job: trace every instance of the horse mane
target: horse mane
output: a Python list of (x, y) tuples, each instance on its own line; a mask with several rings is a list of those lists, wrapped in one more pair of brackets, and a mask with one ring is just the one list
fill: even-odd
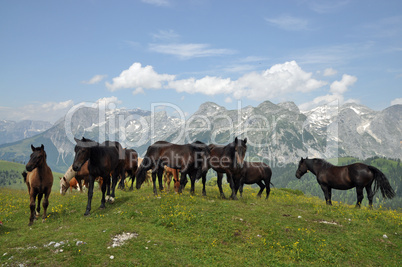
[(312, 159), (314, 163), (317, 163), (318, 162), (322, 167), (326, 169), (334, 166), (334, 165), (324, 159), (318, 158), (314, 158)]

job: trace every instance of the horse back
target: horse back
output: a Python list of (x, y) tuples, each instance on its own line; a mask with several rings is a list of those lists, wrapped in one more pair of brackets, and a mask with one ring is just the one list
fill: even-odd
[(271, 177), (272, 175), (272, 171), (270, 167), (265, 163), (261, 162), (249, 162), (245, 161), (244, 169), (244, 173), (245, 183), (248, 184), (252, 184), (257, 182), (261, 180), (263, 180), (266, 182), (270, 182)]
[(27, 172), (26, 183), (29, 188), (36, 188), (42, 191), (46, 188), (46, 189), (50, 191), (52, 187), (53, 183), (53, 175), (50, 168), (46, 165), (41, 168), (36, 168), (31, 171), (32, 172)]

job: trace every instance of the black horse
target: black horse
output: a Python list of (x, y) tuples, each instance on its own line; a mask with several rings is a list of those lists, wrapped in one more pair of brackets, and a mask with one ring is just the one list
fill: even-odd
[[(75, 147), (75, 158), (72, 166), (74, 171), (78, 171), (87, 160), (88, 162), (89, 178), (88, 199), (86, 211), (84, 215), (89, 215), (90, 213), (95, 179), (100, 176), (103, 178), (102, 191), (101, 208), (105, 208), (105, 203), (107, 198), (109, 202), (114, 202), (115, 193), (115, 189), (119, 176), (124, 177), (124, 156), (125, 158), (124, 150), (118, 142), (106, 141), (101, 144), (92, 140), (83, 138), (81, 140), (74, 138), (77, 144)], [(110, 194), (110, 176), (112, 173), (112, 194)], [(106, 189), (107, 191), (107, 196), (105, 197)]]
[[(129, 177), (129, 179), (131, 179), (133, 185), (135, 178), (135, 174), (138, 168), (138, 153), (133, 149), (129, 149), (125, 148), (124, 150), (125, 152), (124, 171)], [(125, 176), (124, 174), (122, 178), (121, 176), (120, 182), (118, 186), (119, 189), (124, 189), (125, 185)]]
[[(206, 173), (208, 169), (208, 165), (207, 163), (209, 155), (209, 151), (205, 146), (193, 144), (188, 144), (182, 145), (174, 144), (164, 141), (158, 141), (148, 147), (148, 148), (143, 160), (137, 171), (136, 178), (137, 176), (136, 188), (139, 189), (144, 181), (148, 170), (152, 169), (153, 187), (154, 194), (157, 195), (156, 183), (156, 174), (158, 177), (160, 191), (163, 190), (162, 179), (164, 169), (164, 165), (174, 169), (180, 169), (181, 176), (179, 193), (181, 193), (185, 185), (187, 177), (186, 174), (195, 174), (194, 179), (197, 180), (204, 172)], [(192, 182), (192, 193), (194, 193), (194, 185)]]
[[(364, 197), (363, 194), (363, 190), (365, 187), (369, 201), (369, 206), (372, 207), (373, 197), (380, 188), (383, 197), (391, 199), (395, 196), (395, 193), (384, 174), (375, 167), (361, 163), (357, 163), (344, 166), (335, 166), (325, 160), (316, 158), (312, 159), (305, 159), (301, 158), (298, 168), (296, 172), (296, 177), (300, 179), (307, 171), (311, 171), (316, 177), (324, 193), (327, 205), (332, 205), (331, 200), (331, 189), (347, 190), (356, 187), (357, 199), (356, 207), (360, 207), (362, 201)], [(371, 187), (374, 181), (374, 192)]]
[[(239, 183), (240, 185), (235, 184), (236, 188), (236, 193), (239, 187), (240, 196), (242, 197), (243, 188), (244, 184), (257, 184), (260, 186), (260, 190), (257, 195), (259, 198), (266, 187), (266, 199), (268, 199), (270, 192), (270, 188), (272, 172), (271, 168), (266, 164), (262, 162), (250, 162), (244, 161), (243, 169)], [(239, 179), (235, 179), (235, 181), (237, 180)]]
[(239, 139), (236, 136), (235, 141), (224, 146), (211, 144), (209, 145), (210, 153), (209, 167), (217, 172), (217, 184), (219, 188), (220, 194), (222, 198), (225, 198), (222, 188), (222, 178), (224, 173), (226, 173), (228, 183), (229, 183), (232, 190), (231, 199), (237, 199), (235, 189), (235, 182), (239, 183), (239, 181), (234, 181), (234, 178), (240, 177), (242, 170), (245, 156), (247, 148), (247, 137), (243, 140)]

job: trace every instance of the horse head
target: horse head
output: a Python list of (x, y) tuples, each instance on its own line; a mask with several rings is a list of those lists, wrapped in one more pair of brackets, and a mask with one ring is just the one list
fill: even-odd
[(234, 141), (235, 158), (236, 166), (244, 167), (243, 166), (244, 162), (244, 158), (246, 154), (247, 148), (247, 144), (246, 146), (247, 141), (247, 137), (243, 140), (239, 139), (236, 137)]
[(32, 153), (31, 153), (29, 162), (26, 165), (26, 169), (29, 173), (30, 172), (37, 167), (43, 164), (46, 160), (46, 153), (44, 149), (44, 145), (42, 143), (41, 147), (35, 147), (31, 144)]
[(74, 171), (79, 171), (84, 163), (89, 159), (90, 155), (90, 151), (91, 147), (93, 147), (99, 145), (98, 143), (94, 141), (83, 137), (81, 140), (74, 138), (77, 144), (76, 145), (74, 149), (75, 153), (74, 161), (72, 166)]
[(209, 147), (204, 143), (200, 141), (196, 141), (191, 144), (195, 151), (195, 162), (196, 168), (200, 168), (203, 174), (209, 170), (210, 152), (211, 154)]
[(70, 187), (69, 184), (64, 176), (63, 177), (59, 177), (60, 179), (60, 194), (63, 195), (67, 192), (68, 188)]
[(296, 178), (300, 179), (306, 172), (307, 174), (308, 168), (306, 162), (306, 160), (309, 158), (303, 159), (301, 156), (301, 160), (299, 162), (298, 168), (295, 175), (296, 175)]

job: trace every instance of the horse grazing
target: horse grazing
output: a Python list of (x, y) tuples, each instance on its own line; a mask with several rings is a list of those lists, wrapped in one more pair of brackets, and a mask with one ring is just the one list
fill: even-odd
[[(152, 184), (152, 176), (151, 171), (147, 171), (149, 172), (146, 172), (145, 182), (147, 182), (148, 186), (151, 184)], [(130, 176), (132, 182), (129, 190), (133, 190), (134, 180), (136, 176), (136, 173), (134, 173), (134, 174)], [(137, 165), (140, 166), (143, 160), (143, 158), (139, 157), (138, 156)], [(138, 171), (138, 168), (137, 169)]]
[[(45, 197), (42, 204), (44, 211), (42, 218), (44, 223), (47, 216), (46, 214), (49, 203), (49, 198), (51, 191), (53, 183), (53, 175), (51, 170), (49, 166), (47, 165), (46, 160), (47, 156), (42, 143), (41, 147), (35, 147), (31, 144), (32, 153), (29, 161), (26, 165), (26, 169), (28, 173), (24, 171), (23, 174), (25, 184), (26, 183), (30, 197), (30, 212), (29, 225), (30, 227), (33, 223), (35, 216), (39, 216), (40, 212), (40, 203), (44, 194)], [(35, 206), (36, 196), (38, 200), (36, 212), (35, 214)]]
[[(299, 180), (307, 171), (311, 171), (316, 177), (324, 193), (327, 205), (332, 205), (331, 198), (331, 189), (347, 190), (356, 187), (357, 199), (356, 207), (360, 207), (363, 199), (363, 190), (365, 187), (369, 201), (369, 206), (372, 207), (373, 197), (380, 188), (383, 197), (391, 199), (395, 196), (395, 193), (384, 174), (378, 169), (372, 166), (361, 163), (356, 163), (344, 166), (335, 166), (325, 160), (316, 158), (312, 159), (305, 159), (301, 158), (296, 172), (296, 176)], [(374, 181), (374, 192), (371, 187)]]
[[(90, 214), (95, 178), (100, 176), (103, 180), (102, 189), (101, 209), (105, 208), (105, 201), (106, 203), (105, 192), (107, 195), (107, 200), (112, 203), (114, 202), (115, 192), (115, 188), (118, 180), (118, 176), (123, 177), (124, 173), (124, 151), (120, 144), (117, 142), (106, 141), (101, 144), (92, 140), (83, 137), (81, 140), (74, 138), (76, 142), (75, 151), (75, 158), (72, 167), (74, 171), (79, 171), (84, 164), (84, 163), (88, 161), (89, 180), (88, 193), (88, 200), (86, 210), (84, 214), (85, 216)], [(110, 185), (110, 175), (112, 172), (112, 185)], [(112, 192), (110, 195), (110, 187), (112, 187)]]
[[(75, 189), (79, 191), (80, 192), (82, 192), (82, 185), (77, 180), (74, 176), (70, 181), (69, 184), (70, 193), (72, 193), (72, 189)], [(62, 179), (61, 176), (60, 179)]]
[[(88, 161), (84, 163), (84, 164), (80, 169), (79, 171), (74, 171), (72, 165), (70, 166), (66, 172), (63, 177), (60, 178), (60, 194), (63, 195), (67, 192), (68, 189), (72, 187), (77, 189), (74, 185), (74, 180), (78, 181), (77, 182), (77, 186), (79, 186), (80, 190), (78, 191), (83, 192), (84, 187), (88, 188), (89, 177), (88, 162)], [(102, 178), (98, 176), (95, 180), (99, 183), (100, 188), (101, 190), (102, 182)]]
[(247, 137), (243, 140), (239, 139), (236, 137), (234, 141), (225, 146), (212, 144), (209, 145), (210, 153), (209, 167), (217, 172), (217, 184), (219, 188), (220, 194), (222, 198), (225, 198), (222, 188), (222, 181), (223, 173), (226, 173), (228, 183), (229, 183), (232, 190), (231, 199), (237, 199), (235, 189), (234, 178), (239, 178), (242, 171), (245, 156), (247, 148)]
[[(201, 146), (190, 144), (180, 145), (171, 143), (164, 141), (158, 141), (148, 147), (148, 148), (143, 160), (137, 171), (137, 179), (136, 188), (139, 189), (145, 180), (146, 172), (152, 168), (153, 190), (155, 195), (157, 195), (156, 182), (156, 176), (158, 176), (159, 186), (160, 190), (163, 191), (162, 178), (164, 166), (176, 169), (180, 169), (181, 177), (180, 182), (179, 193), (181, 193), (187, 179), (186, 175), (195, 172), (195, 179), (199, 178), (203, 172), (208, 170), (207, 161), (208, 161), (209, 151)], [(193, 182), (191, 192), (194, 193)]]
[(179, 173), (179, 169), (174, 169), (167, 166), (164, 166), (164, 183), (166, 188), (167, 186), (169, 192), (170, 190), (170, 184), (172, 180), (172, 176), (173, 177), (174, 185), (174, 189), (177, 194), (180, 186)]
[(239, 188), (240, 196), (242, 197), (243, 188), (244, 184), (257, 184), (260, 186), (260, 190), (257, 195), (259, 198), (266, 187), (266, 199), (268, 199), (270, 192), (270, 188), (272, 172), (271, 168), (266, 164), (262, 162), (250, 162), (244, 161), (243, 170), (241, 176)]
[[(125, 153), (124, 170), (131, 179), (133, 184), (135, 179), (135, 175), (138, 167), (138, 153), (133, 149), (126, 149), (128, 148), (124, 149)], [(125, 175), (122, 176), (118, 188), (123, 189), (124, 189), (125, 185), (124, 181), (125, 179)]]

